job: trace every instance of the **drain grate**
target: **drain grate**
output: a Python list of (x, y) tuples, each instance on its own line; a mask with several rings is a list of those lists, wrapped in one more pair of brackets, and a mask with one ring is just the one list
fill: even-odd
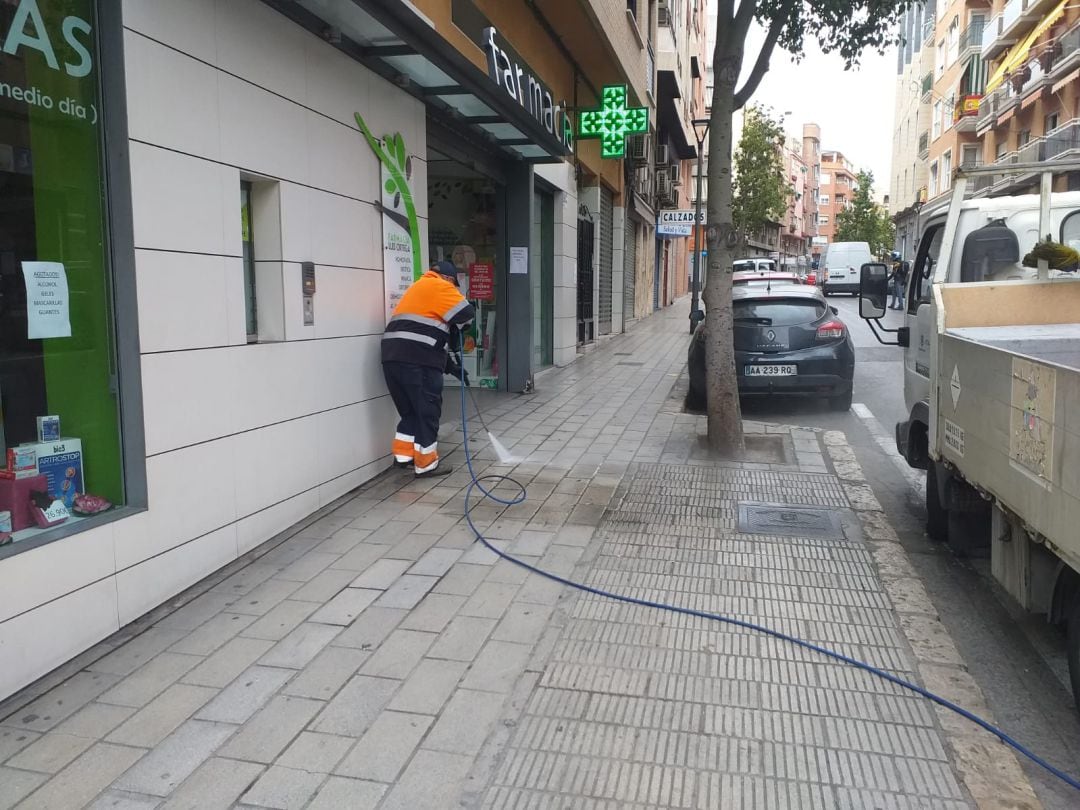
[(738, 530), (742, 533), (799, 537), (813, 539), (842, 539), (843, 533), (839, 514), (832, 510), (784, 504), (742, 502), (738, 503)]

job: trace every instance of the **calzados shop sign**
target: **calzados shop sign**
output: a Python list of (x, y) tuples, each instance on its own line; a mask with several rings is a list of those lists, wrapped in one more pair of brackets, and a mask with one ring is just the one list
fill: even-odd
[(573, 125), (566, 108), (566, 103), (554, 104), (550, 90), (538, 80), (528, 67), (513, 57), (506, 47), (499, 44), (498, 31), (493, 27), (486, 27), (483, 32), (484, 46), (487, 56), (490, 77), (517, 102), (569, 151), (573, 149)]

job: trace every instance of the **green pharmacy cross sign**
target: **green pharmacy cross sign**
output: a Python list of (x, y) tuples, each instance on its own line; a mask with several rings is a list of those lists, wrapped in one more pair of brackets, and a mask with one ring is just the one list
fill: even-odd
[(624, 158), (626, 139), (628, 135), (648, 132), (648, 110), (644, 108), (627, 108), (627, 88), (624, 84), (603, 87), (601, 108), (582, 111), (579, 120), (579, 137), (583, 139), (601, 138), (601, 156), (605, 159)]

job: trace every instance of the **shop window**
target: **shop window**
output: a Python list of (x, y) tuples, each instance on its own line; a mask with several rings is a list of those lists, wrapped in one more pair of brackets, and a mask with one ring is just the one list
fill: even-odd
[(28, 3), (0, 3), (0, 31), (8, 32), (0, 71), (0, 259), (0, 557), (76, 532), (124, 504), (125, 488), (119, 402), (122, 379), (116, 351), (129, 326), (118, 330), (113, 296), (133, 307), (126, 285), (113, 283), (107, 206), (103, 190), (111, 187), (104, 158), (104, 119), (100, 88), (97, 4), (87, 0), (38, 0), (39, 19), (25, 16)]
[(248, 181), (241, 181), (241, 214), (242, 250), (244, 281), (245, 312), (246, 332), (248, 342), (255, 342), (258, 338), (258, 331), (254, 239), (252, 223), (252, 183)]

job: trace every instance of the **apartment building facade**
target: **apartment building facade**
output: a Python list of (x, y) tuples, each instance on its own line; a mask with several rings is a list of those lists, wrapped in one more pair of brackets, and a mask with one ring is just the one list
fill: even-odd
[(804, 124), (801, 135), (788, 136), (783, 155), (785, 176), (790, 185), (786, 211), (781, 222), (779, 253), (781, 265), (804, 270), (811, 268), (813, 239), (817, 236), (817, 201), (820, 173), (820, 128), (814, 124)]
[(919, 211), (927, 199), (928, 163), (930, 148), (932, 101), (934, 97), (934, 58), (933, 37), (925, 35), (937, 28), (931, 23), (936, 13), (934, 2), (926, 5), (911, 5), (904, 11), (899, 27), (900, 45), (897, 52), (897, 67), (889, 203), (889, 214), (896, 225), (896, 248), (905, 258), (913, 256)]
[(840, 152), (833, 150), (826, 150), (822, 153), (818, 205), (818, 238), (816, 243), (823, 253), (827, 245), (835, 241), (838, 215), (850, 204), (857, 186), (857, 173), (852, 163)]
[[(979, 155), (984, 162), (1001, 164), (1043, 162), (1052, 168), (1053, 160), (1080, 156), (1080, 5), (1059, 0), (995, 0), (982, 40), (981, 56), (987, 65), (986, 95), (979, 110), (975, 127), (979, 143)], [(1038, 180), (1032, 173), (1020, 176), (979, 178), (977, 193), (1016, 193), (1035, 189)], [(1080, 173), (1060, 174), (1055, 178), (1055, 190), (1080, 190)]]
[[(24, 478), (0, 476), (0, 509), (12, 514), (11, 542), (0, 548), (0, 699), (67, 661), (198, 581), (310, 517), (388, 468), (396, 416), (381, 375), (379, 346), (388, 311), (410, 282), (437, 258), (451, 260), (479, 315), (466, 339), (465, 362), (475, 384), (507, 392), (542, 388), (544, 368), (573, 362), (581, 343), (624, 328), (624, 224), (632, 193), (652, 205), (653, 186), (633, 191), (621, 130), (604, 141), (580, 137), (583, 114), (614, 104), (645, 111), (655, 131), (655, 0), (635, 10), (624, 0), (564, 1), (552, 17), (525, 0), (189, 0), (11, 0), (0, 5), (0, 29), (7, 31), (0, 104), (7, 148), (0, 151), (6, 237), (0, 260), (0, 446), (39, 449), (38, 417), (59, 416), (61, 440), (41, 449)], [(30, 525), (28, 486), (65, 498), (83, 491), (109, 500), (107, 512)], [(29, 306), (35, 289), (68, 290), (48, 312)]]

